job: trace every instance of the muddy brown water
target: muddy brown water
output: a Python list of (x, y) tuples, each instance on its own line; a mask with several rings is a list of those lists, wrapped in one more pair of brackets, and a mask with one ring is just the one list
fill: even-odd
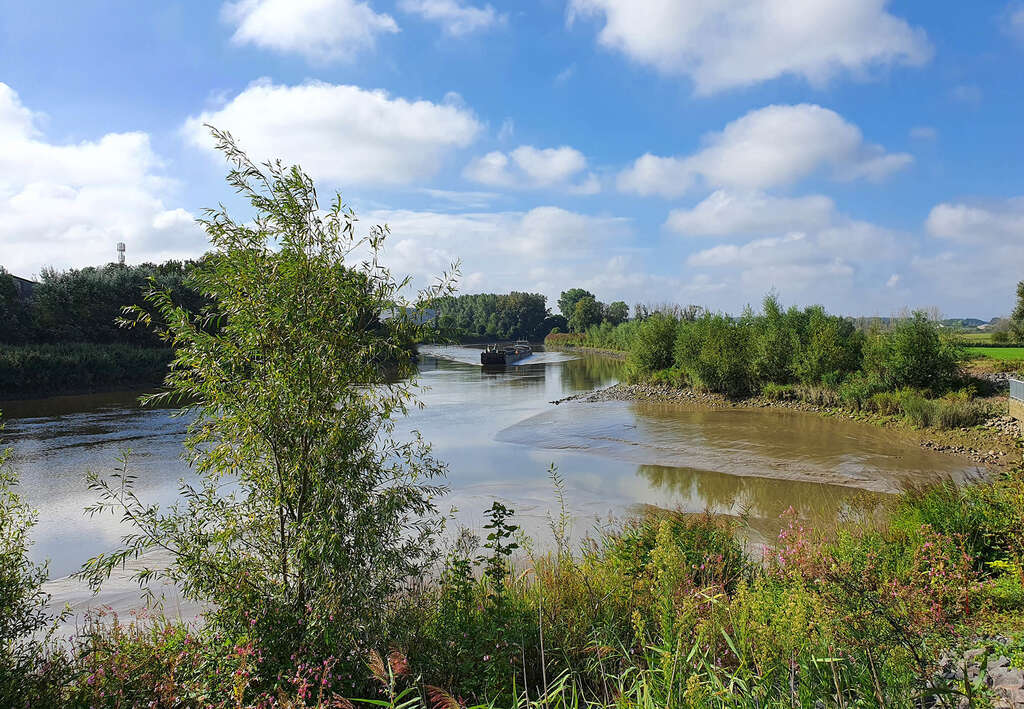
[[(781, 526), (780, 515), (790, 507), (811, 524), (859, 514), (902, 486), (951, 477), (960, 480), (977, 473), (970, 461), (922, 449), (907, 438), (874, 426), (773, 409), (703, 409), (635, 402), (567, 403), (556, 407), (550, 401), (615, 383), (621, 376), (623, 363), (598, 356), (541, 352), (500, 373), (481, 370), (475, 348), (426, 348), (420, 367), (422, 410), (415, 410), (398, 426), (398, 435), (416, 429), (433, 443), (435, 455), (448, 463), (449, 495), (440, 502), (444, 510), (454, 507), (458, 522), (480, 530), (484, 511), (496, 498), (515, 509), (519, 523), (542, 542), (549, 537), (548, 514), (558, 514), (548, 468), (555, 463), (564, 479), (576, 537), (649, 506), (697, 511), (707, 509), (747, 519), (754, 538), (770, 538)], [(142, 409), (135, 404), (139, 392), (0, 403), (7, 425), (0, 438), (13, 449), (23, 495), (39, 513), (32, 556), (50, 560), (52, 577), (75, 572), (86, 558), (115, 547), (125, 528), (115, 516), (87, 517), (82, 510), (96, 499), (83, 482), (87, 470), (112, 473), (120, 450), (131, 449), (129, 471), (137, 477), (137, 490), (142, 500), (167, 505), (177, 498), (180, 479), (191, 474), (179, 456), (187, 419), (163, 409)]]

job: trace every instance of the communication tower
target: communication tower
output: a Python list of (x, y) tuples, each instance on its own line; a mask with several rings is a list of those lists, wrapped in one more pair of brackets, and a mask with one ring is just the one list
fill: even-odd
[(125, 265), (125, 255), (126, 247), (124, 242), (118, 242), (116, 246), (118, 257), (118, 265)]

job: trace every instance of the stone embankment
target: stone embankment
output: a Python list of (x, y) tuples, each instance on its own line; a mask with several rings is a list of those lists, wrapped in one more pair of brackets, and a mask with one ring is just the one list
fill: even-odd
[[(999, 637), (986, 642), (986, 647), (971, 649), (956, 657), (946, 656), (940, 663), (939, 684), (956, 688), (963, 692), (965, 680), (989, 697), (993, 709), (1024, 709), (1024, 669), (1012, 666), (1010, 658), (1006, 656), (1009, 652), (1010, 640), (1004, 637)], [(956, 706), (964, 709), (983, 705), (976, 702), (972, 704), (967, 697), (962, 697)]]
[(784, 408), (898, 427), (916, 436), (922, 448), (964, 456), (977, 463), (998, 467), (1013, 465), (1021, 461), (1018, 443), (1024, 433), (1020, 422), (1007, 415), (992, 416), (982, 427), (949, 431), (930, 429), (914, 429), (891, 418), (859, 414), (840, 407), (827, 407), (800, 401), (777, 401), (759, 397), (733, 401), (721, 395), (660, 384), (641, 383), (637, 384), (618, 384), (602, 389), (578, 394), (551, 402), (556, 405), (568, 402), (638, 401), (670, 403), (718, 408)]

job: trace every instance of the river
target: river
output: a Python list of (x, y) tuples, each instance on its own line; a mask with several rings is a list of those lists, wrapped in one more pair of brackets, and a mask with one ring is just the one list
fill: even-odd
[[(454, 507), (458, 522), (479, 530), (485, 510), (495, 498), (515, 509), (519, 524), (546, 544), (548, 512), (558, 513), (547, 468), (555, 463), (563, 477), (576, 537), (649, 506), (696, 511), (707, 509), (745, 519), (748, 539), (770, 539), (781, 524), (779, 517), (789, 506), (810, 523), (827, 522), (862, 511), (904, 484), (971, 475), (975, 466), (963, 459), (921, 449), (914, 441), (875, 426), (774, 409), (706, 409), (624, 402), (551, 404), (556, 399), (616, 383), (622, 373), (622, 362), (596, 356), (541, 352), (502, 372), (486, 372), (478, 365), (479, 349), (425, 348), (420, 367), (422, 409), (415, 409), (397, 427), (398, 436), (415, 429), (434, 445), (435, 456), (447, 462), (450, 493), (441, 503), (444, 510)], [(135, 405), (139, 392), (120, 393), (0, 403), (7, 424), (1, 440), (13, 449), (13, 462), (21, 477), (21, 493), (40, 514), (31, 555), (37, 560), (49, 559), (52, 578), (75, 572), (88, 557), (115, 547), (125, 529), (115, 516), (87, 517), (82, 510), (96, 499), (83, 482), (86, 471), (114, 472), (119, 451), (130, 449), (129, 472), (137, 477), (136, 488), (142, 500), (166, 505), (176, 498), (180, 479), (191, 474), (179, 457), (186, 420), (165, 409), (144, 409)]]

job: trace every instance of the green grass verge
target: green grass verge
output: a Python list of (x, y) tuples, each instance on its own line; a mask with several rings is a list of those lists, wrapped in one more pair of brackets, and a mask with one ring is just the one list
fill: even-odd
[(1024, 347), (967, 347), (967, 351), (972, 358), (988, 358), (1006, 361), (1024, 361)]

